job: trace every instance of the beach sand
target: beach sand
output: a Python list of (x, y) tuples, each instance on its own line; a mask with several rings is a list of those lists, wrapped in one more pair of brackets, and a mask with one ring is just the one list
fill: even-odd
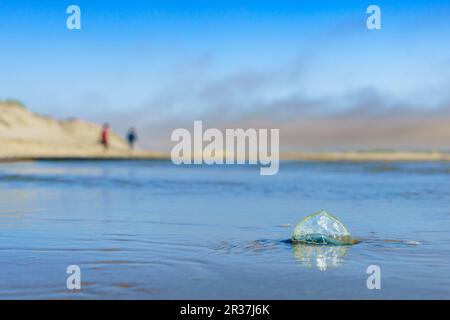
[[(170, 153), (141, 150), (130, 151), (126, 141), (111, 130), (110, 137), (110, 147), (106, 152), (99, 142), (101, 126), (94, 123), (78, 119), (59, 120), (34, 113), (25, 108), (22, 104), (12, 101), (0, 102), (0, 161), (46, 159), (170, 159)], [(304, 161), (450, 161), (450, 154), (438, 151), (426, 152), (384, 151), (344, 151), (340, 152), (311, 152), (281, 153), (281, 160)]]
[(341, 152), (311, 152), (285, 153), (281, 154), (281, 159), (286, 160), (311, 161), (343, 161), (341, 162), (350, 161), (396, 161), (450, 161), (450, 154), (438, 151), (422, 152), (392, 151), (345, 151)]

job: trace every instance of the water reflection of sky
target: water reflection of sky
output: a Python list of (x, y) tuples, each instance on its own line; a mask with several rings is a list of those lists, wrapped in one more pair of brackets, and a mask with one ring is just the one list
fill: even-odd
[[(450, 243), (448, 239), (449, 205), (448, 163), (392, 164), (397, 169), (380, 172), (372, 169), (378, 164), (284, 163), (279, 174), (269, 179), (260, 176), (258, 170), (245, 167), (177, 167), (168, 162), (44, 162), (0, 165), (0, 284), (0, 298), (64, 298), (65, 270), (69, 264), (80, 264), (89, 285), (76, 298), (213, 298), (272, 299), (437, 298), (449, 298), (448, 262)], [(307, 215), (323, 208), (340, 219), (361, 243), (350, 247), (294, 245), (284, 240), (290, 238), (295, 224)], [(367, 265), (380, 265), (383, 276), (383, 289), (378, 292), (366, 288)], [(131, 286), (116, 286), (124, 282)]]

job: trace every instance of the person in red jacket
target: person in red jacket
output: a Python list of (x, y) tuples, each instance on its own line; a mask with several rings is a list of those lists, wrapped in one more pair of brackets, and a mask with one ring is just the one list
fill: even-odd
[(100, 141), (103, 146), (105, 151), (108, 149), (109, 145), (109, 124), (107, 123), (106, 122), (103, 126), (101, 133)]

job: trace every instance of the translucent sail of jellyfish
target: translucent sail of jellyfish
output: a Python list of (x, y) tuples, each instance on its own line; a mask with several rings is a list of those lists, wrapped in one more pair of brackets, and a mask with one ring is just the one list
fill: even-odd
[(355, 243), (350, 233), (344, 225), (336, 218), (326, 212), (323, 210), (319, 212), (308, 216), (298, 223), (295, 228), (291, 237), (292, 242), (301, 243), (320, 245), (347, 245)]

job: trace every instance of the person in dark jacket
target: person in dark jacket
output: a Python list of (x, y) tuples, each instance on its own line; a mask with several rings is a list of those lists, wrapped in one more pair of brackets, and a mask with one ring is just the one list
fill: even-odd
[(127, 139), (129, 146), (131, 150), (134, 148), (134, 145), (137, 140), (137, 136), (135, 128), (131, 127), (133, 128), (130, 128), (127, 134)]

